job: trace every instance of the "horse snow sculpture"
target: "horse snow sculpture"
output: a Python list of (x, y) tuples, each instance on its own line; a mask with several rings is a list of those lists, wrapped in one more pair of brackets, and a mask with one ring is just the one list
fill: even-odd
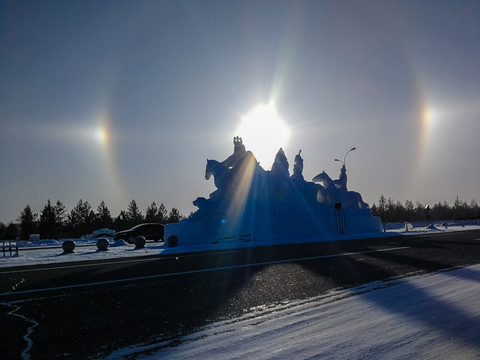
[(325, 204), (332, 205), (339, 203), (341, 203), (343, 208), (360, 209), (368, 209), (368, 204), (363, 201), (361, 195), (354, 191), (347, 191), (347, 177), (345, 165), (341, 168), (340, 178), (337, 180), (332, 180), (325, 171), (323, 171), (312, 179), (313, 182), (318, 182), (320, 183), (317, 196), (317, 200)]
[(347, 190), (346, 168), (342, 167), (339, 179), (333, 180), (324, 172), (314, 177), (313, 182), (304, 181), (303, 173), (303, 161), (300, 150), (295, 157), (292, 176), (289, 172), (289, 164), (284, 152), (280, 147), (270, 171), (265, 170), (260, 166), (252, 152), (247, 151), (240, 137), (233, 137), (234, 151), (224, 162), (208, 159), (205, 171), (205, 179), (209, 180), (213, 176), (216, 189), (208, 198), (199, 197), (192, 203), (199, 208), (191, 217), (178, 223), (168, 224), (165, 228), (165, 240), (172, 245), (217, 244), (248, 240), (255, 244), (294, 243), (313, 238), (317, 241), (325, 240), (337, 235), (335, 223), (336, 219), (335, 204), (341, 202), (346, 216), (348, 233), (360, 233), (381, 232), (381, 223), (379, 219), (372, 216), (371, 211), (358, 193)]
[(213, 175), (215, 187), (218, 189), (209, 195), (209, 200), (202, 197), (197, 198), (193, 203), (200, 210), (200, 216), (206, 209), (209, 213), (216, 208), (228, 206), (228, 202), (231, 202), (234, 197), (238, 197), (238, 189), (243, 187), (243, 184), (252, 177), (257, 173), (263, 171), (259, 165), (255, 157), (252, 152), (246, 150), (241, 137), (234, 137), (234, 153), (228, 157), (225, 161), (221, 162), (207, 158), (207, 163), (205, 173), (205, 179), (209, 180)]
[(368, 209), (368, 205), (362, 199), (361, 195), (356, 192), (347, 190), (347, 179), (345, 166), (342, 166), (340, 178), (336, 180), (332, 180), (328, 174), (324, 171), (313, 178), (312, 181), (321, 183), (318, 188), (317, 201), (330, 205), (334, 205), (340, 202), (344, 208), (361, 209)]

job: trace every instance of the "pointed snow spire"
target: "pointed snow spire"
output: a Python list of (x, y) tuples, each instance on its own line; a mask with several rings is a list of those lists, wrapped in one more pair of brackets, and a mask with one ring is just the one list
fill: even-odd
[(273, 164), (271, 169), (272, 173), (279, 174), (284, 174), (289, 177), (289, 164), (284, 152), (282, 148), (280, 148), (275, 157), (275, 160)]

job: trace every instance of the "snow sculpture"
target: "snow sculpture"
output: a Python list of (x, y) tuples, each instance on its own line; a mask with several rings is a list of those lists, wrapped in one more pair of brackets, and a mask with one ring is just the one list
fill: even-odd
[(252, 152), (247, 151), (241, 137), (233, 137), (234, 151), (224, 162), (208, 159), (204, 177), (207, 181), (213, 176), (216, 189), (208, 198), (199, 197), (192, 203), (199, 208), (191, 217), (180, 222), (166, 225), (165, 230), (165, 238), (171, 246), (179, 245), (220, 244), (235, 242), (241, 246), (247, 243), (260, 245), (265, 244), (331, 240), (337, 236), (337, 213), (340, 209), (346, 225), (341, 234), (377, 233), (382, 231), (380, 219), (372, 216), (371, 211), (359, 193), (347, 190), (347, 178), (345, 165), (341, 168), (339, 179), (333, 180), (324, 172), (314, 177), (312, 182), (305, 181), (303, 175), (303, 161), (300, 150), (295, 157), (292, 176), (289, 172), (289, 164), (283, 149), (279, 149), (270, 171), (262, 169)]
[(272, 174), (289, 177), (289, 164), (284, 152), (282, 148), (281, 147), (276, 155), (275, 160), (272, 166), (271, 170)]
[(298, 154), (295, 157), (295, 162), (293, 170), (293, 175), (290, 177), (293, 179), (300, 180), (304, 180), (303, 173), (303, 160), (300, 155), (301, 153), (301, 149)]
[(332, 180), (324, 171), (313, 178), (312, 181), (322, 183), (319, 187), (317, 197), (317, 201), (330, 205), (341, 203), (344, 208), (363, 209), (368, 209), (368, 204), (364, 203), (359, 193), (347, 190), (347, 178), (345, 165), (342, 165), (340, 176), (338, 180)]

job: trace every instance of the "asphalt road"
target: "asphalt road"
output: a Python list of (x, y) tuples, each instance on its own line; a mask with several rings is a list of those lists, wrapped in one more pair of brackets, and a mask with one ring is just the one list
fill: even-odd
[(0, 269), (0, 322), (3, 334), (0, 338), (0, 353), (3, 358), (20, 358), (23, 350), (34, 359), (66, 358), (71, 359), (101, 358), (115, 349), (141, 343), (146, 344), (167, 341), (172, 346), (178, 338), (208, 323), (245, 314), (259, 306), (267, 306), (322, 295), (333, 289), (349, 287), (373, 281), (412, 275), (480, 263), (480, 231), (458, 232), (319, 243), (313, 244), (250, 248), (168, 256), (155, 256), (104, 261), (61, 264)]

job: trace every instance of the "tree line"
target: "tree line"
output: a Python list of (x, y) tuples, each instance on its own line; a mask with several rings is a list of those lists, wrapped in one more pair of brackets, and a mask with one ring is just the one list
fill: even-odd
[(168, 211), (162, 202), (159, 206), (154, 202), (148, 206), (144, 213), (139, 209), (135, 200), (131, 200), (126, 210), (122, 210), (117, 217), (113, 217), (104, 201), (100, 202), (95, 212), (89, 203), (80, 199), (74, 208), (68, 213), (63, 203), (59, 200), (53, 205), (49, 199), (39, 214), (33, 212), (29, 204), (27, 204), (17, 219), (18, 223), (11, 223), (7, 225), (0, 223), (0, 239), (12, 240), (17, 238), (28, 239), (30, 234), (39, 234), (42, 239), (74, 238), (88, 234), (97, 229), (108, 228), (117, 231), (127, 229), (144, 222), (152, 222), (166, 224), (180, 221), (184, 218), (175, 207)]
[(472, 199), (470, 203), (461, 200), (457, 197), (452, 207), (446, 202), (439, 202), (431, 206), (427, 204), (423, 204), (419, 202), (414, 203), (408, 199), (404, 202), (396, 201), (391, 198), (386, 199), (384, 195), (381, 195), (378, 204), (373, 204), (371, 208), (373, 215), (381, 218), (382, 222), (419, 222), (436, 221), (459, 220), (480, 219), (480, 208), (476, 201)]
[[(153, 222), (165, 224), (179, 221), (184, 218), (175, 207), (168, 212), (162, 202), (159, 206), (154, 202), (146, 209), (144, 215), (139, 208), (135, 200), (130, 201), (126, 210), (122, 210), (114, 219), (104, 201), (100, 203), (95, 212), (89, 203), (80, 199), (76, 206), (68, 214), (64, 205), (59, 200), (53, 205), (49, 199), (40, 213), (34, 213), (28, 203), (20, 214), (17, 223), (4, 224), (0, 222), (0, 239), (12, 240), (18, 237), (22, 239), (28, 239), (30, 234), (40, 234), (40, 238), (57, 238), (78, 237), (88, 234), (97, 229), (110, 228), (117, 231), (129, 228), (144, 222)], [(446, 201), (437, 203), (432, 206), (407, 200), (403, 203), (381, 195), (379, 201), (371, 206), (373, 215), (381, 218), (382, 222), (416, 222), (457, 220), (480, 219), (480, 208), (475, 199), (468, 203), (457, 198), (451, 207)]]

